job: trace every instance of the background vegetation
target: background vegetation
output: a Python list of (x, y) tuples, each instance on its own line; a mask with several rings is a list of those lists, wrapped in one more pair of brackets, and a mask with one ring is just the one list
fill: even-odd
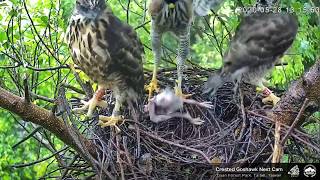
[[(30, 0), (24, 1), (18, 0), (0, 1), (0, 86), (20, 96), (24, 95), (25, 81), (30, 88), (33, 103), (50, 110), (54, 110), (59, 87), (63, 85), (69, 88), (66, 94), (68, 100), (77, 97), (84, 97), (77, 91), (80, 87), (67, 65), (72, 62), (67, 46), (64, 42), (64, 35), (74, 4), (74, 0)], [(19, 117), (7, 111), (0, 109), (0, 179), (31, 179), (52, 176), (59, 176), (62, 172), (56, 170), (60, 159), (52, 155), (53, 152), (63, 149), (65, 145), (48, 132), (29, 122), (22, 121)], [(312, 7), (320, 7), (319, 1), (313, 0), (283, 0), (280, 4), (284, 7), (293, 8), (299, 19), (299, 31), (296, 39), (291, 49), (282, 59), (281, 63), (270, 73), (269, 78), (271, 85), (277, 90), (286, 90), (291, 81), (297, 78), (319, 58), (320, 50), (319, 46), (320, 34), (320, 14), (313, 11)], [(207, 69), (215, 69), (221, 67), (223, 54), (233, 33), (241, 18), (240, 14), (235, 11), (236, 7), (247, 6), (254, 3), (248, 0), (236, 1), (227, 0), (220, 10), (204, 18), (195, 18), (194, 26), (192, 33), (191, 57), (188, 61), (188, 66), (200, 66)], [(150, 70), (153, 64), (150, 37), (150, 18), (146, 10), (147, 4), (146, 0), (108, 0), (109, 4), (114, 13), (123, 21), (127, 22), (135, 28), (145, 46), (145, 59), (144, 66), (146, 70)], [(170, 33), (164, 37), (164, 59), (161, 64), (162, 68), (175, 67), (175, 51), (177, 44)], [(31, 166), (24, 166), (28, 163), (39, 161)], [(84, 74), (80, 73), (81, 78), (89, 80)], [(25, 138), (30, 134), (33, 138)]]

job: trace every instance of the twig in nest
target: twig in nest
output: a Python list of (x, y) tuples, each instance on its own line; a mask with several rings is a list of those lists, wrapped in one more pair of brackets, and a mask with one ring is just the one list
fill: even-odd
[[(307, 142), (298, 136), (304, 136), (306, 138), (311, 139), (311, 137), (307, 134), (300, 131), (296, 129), (291, 130), (293, 131), (297, 134), (299, 135), (291, 134), (291, 135), (298, 140), (304, 144), (312, 148), (318, 152), (320, 153), (320, 149), (317, 147)], [(276, 122), (272, 119), (262, 115), (256, 113), (252, 111), (246, 111), (251, 114), (265, 119), (274, 123)], [(282, 123), (278, 123), (282, 126), (288, 129), (291, 127), (287, 125)], [(269, 159), (270, 161), (272, 157), (272, 154)], [(270, 162), (266, 160), (265, 162)]]
[(131, 168), (130, 168), (133, 175), (134, 179), (137, 179), (137, 176), (134, 170), (133, 171), (134, 166), (131, 160), (130, 155), (129, 153), (127, 143), (128, 145), (127, 140), (127, 136), (123, 136), (125, 137), (122, 137), (122, 139), (124, 151), (127, 161)]
[(287, 140), (289, 136), (298, 123), (306, 108), (308, 103), (309, 103), (309, 99), (307, 97), (304, 101), (302, 106), (299, 112), (291, 126), (283, 138), (282, 142), (281, 140), (281, 145), (283, 146)]
[(279, 163), (281, 158), (283, 154), (283, 146), (287, 140), (289, 136), (297, 124), (304, 112), (310, 99), (306, 98), (299, 112), (291, 126), (284, 137), (282, 141), (280, 141), (280, 137), (281, 125), (279, 122), (276, 122), (275, 133), (275, 139), (274, 152), (272, 160), (272, 163)]
[(274, 145), (274, 147), (272, 159), (272, 163), (279, 163), (283, 152), (283, 150), (280, 144), (280, 138), (281, 124), (278, 122), (276, 122), (275, 127), (274, 142), (275, 140)]
[(117, 151), (116, 155), (117, 153), (116, 157), (117, 155), (117, 161), (119, 165), (120, 169), (121, 179), (123, 180), (125, 179), (124, 170), (122, 163), (122, 160), (120, 156), (121, 155), (121, 151), (119, 139), (120, 138), (119, 134), (116, 134), (116, 138), (115, 136), (116, 140)]
[(172, 142), (157, 136), (151, 133), (144, 131), (140, 131), (144, 134), (152, 138), (167, 144), (171, 145), (184, 149), (195, 152), (195, 153), (199, 154), (210, 164), (211, 164), (211, 160), (201, 151), (187, 146)]

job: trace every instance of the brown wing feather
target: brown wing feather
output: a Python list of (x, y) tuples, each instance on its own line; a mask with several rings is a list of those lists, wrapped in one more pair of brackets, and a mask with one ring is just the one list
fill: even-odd
[(69, 30), (67, 34), (67, 40), (72, 51), (72, 55), (75, 63), (80, 66), (85, 73), (93, 80), (97, 82), (98, 84), (106, 86), (112, 89), (116, 89), (118, 94), (132, 89), (138, 94), (142, 93), (144, 84), (143, 77), (143, 67), (142, 60), (144, 52), (143, 46), (134, 30), (129, 26), (123, 23), (107, 9), (98, 14), (96, 18), (92, 19), (81, 16), (74, 16), (69, 26)]
[(103, 32), (105, 39), (109, 44), (108, 51), (112, 60), (109, 66), (106, 70), (106, 72), (120, 72), (120, 73), (126, 81), (127, 86), (134, 88), (136, 92), (142, 93), (143, 89), (144, 81), (143, 76), (142, 57), (143, 59), (144, 50), (143, 46), (136, 33), (131, 27), (126, 24), (122, 23), (117, 17), (110, 13), (108, 15), (108, 22), (103, 24), (106, 28), (104, 32)]
[(296, 35), (298, 27), (297, 19), (293, 15), (289, 14), (274, 14), (256, 13), (244, 18), (238, 27), (238, 28), (229, 49), (225, 55), (224, 60), (225, 64), (224, 66), (224, 70), (231, 73), (246, 66), (250, 69), (251, 68), (256, 68), (260, 66), (271, 66), (278, 58), (282, 56), (285, 52), (291, 45)]

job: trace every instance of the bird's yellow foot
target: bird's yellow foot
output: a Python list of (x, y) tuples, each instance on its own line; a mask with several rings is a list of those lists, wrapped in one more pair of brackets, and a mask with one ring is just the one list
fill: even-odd
[(180, 97), (184, 99), (186, 99), (192, 96), (192, 94), (184, 94), (182, 93), (182, 89), (177, 87), (177, 86), (173, 89), (175, 89), (175, 92), (176, 96)]
[(272, 93), (270, 95), (262, 99), (262, 101), (265, 105), (266, 104), (270, 102), (273, 104), (274, 107), (277, 103), (277, 102), (281, 101), (279, 100), (281, 99)]
[(85, 101), (81, 100), (81, 101), (84, 105), (83, 107), (77, 108), (72, 109), (73, 112), (80, 113), (88, 109), (87, 115), (86, 116), (90, 118), (91, 118), (94, 110), (96, 106), (98, 106), (102, 108), (106, 108), (108, 104), (107, 103), (107, 102), (102, 100), (102, 98), (105, 92), (104, 93), (104, 89), (99, 89), (96, 93), (89, 101)]
[(279, 100), (280, 102), (280, 98), (276, 96), (276, 95), (272, 93), (272, 91), (265, 87), (263, 88), (256, 87), (258, 88), (256, 90), (260, 92), (262, 92), (262, 94), (266, 97), (262, 99), (262, 102), (265, 104), (267, 104), (271, 102), (273, 105), (274, 106), (276, 105)]
[(119, 122), (122, 122), (123, 121), (123, 117), (121, 116), (110, 116), (112, 117), (104, 116), (100, 115), (99, 117), (99, 121), (98, 125), (100, 125), (102, 129), (103, 128), (109, 126), (114, 126), (116, 128), (117, 132), (120, 132), (120, 130), (117, 126), (118, 121)]
[(158, 82), (156, 78), (152, 78), (152, 79), (149, 85), (147, 85), (145, 89), (147, 90), (149, 94), (148, 99), (149, 101), (151, 98), (152, 94), (154, 91), (159, 92)]

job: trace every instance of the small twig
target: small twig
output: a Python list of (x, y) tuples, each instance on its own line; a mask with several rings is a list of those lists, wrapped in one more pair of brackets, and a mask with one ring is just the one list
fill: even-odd
[(129, 24), (130, 18), (129, 20), (130, 15), (129, 14), (130, 10), (130, 6), (131, 0), (128, 0), (126, 12), (127, 24)]
[(10, 167), (17, 168), (23, 168), (25, 167), (34, 165), (40, 163), (49, 159), (53, 157), (63, 151), (64, 151), (70, 147), (65, 147), (60, 150), (47, 157), (44, 158), (30, 163), (25, 164), (21, 164), (13, 165)]
[(17, 148), (17, 146), (18, 146), (30, 138), (36, 133), (43, 128), (40, 126), (39, 126), (31, 132), (25, 137), (19, 141), (19, 142), (12, 146), (13, 149)]
[(26, 103), (30, 103), (31, 102), (29, 89), (28, 82), (28, 77), (26, 76), (23, 81), (24, 87), (24, 91), (25, 101)]
[(56, 100), (47, 97), (36, 94), (32, 92), (30, 92), (30, 95), (36, 99), (38, 99), (52, 103), (56, 102), (54, 101)]
[(50, 71), (62, 69), (69, 69), (69, 66), (68, 65), (64, 65), (53, 67), (40, 68), (36, 68), (32, 66), (27, 65), (26, 68), (29, 69), (36, 71), (40, 71), (38, 72), (45, 71)]
[(201, 151), (187, 146), (175, 143), (162, 138), (145, 131), (141, 131), (141, 133), (143, 133), (147, 135), (152, 138), (165, 143), (181, 148), (191, 151), (192, 151), (199, 154), (210, 164), (211, 164), (211, 160)]
[(49, 53), (56, 61), (60, 63), (59, 59), (55, 55), (44, 41), (41, 37), (36, 28), (36, 26), (33, 21), (31, 15), (29, 13), (25, 0), (23, 2), (24, 8), (31, 23), (33, 29), (35, 33), (41, 42), (45, 47)]
[(131, 169), (134, 179), (137, 179), (137, 176), (134, 170), (133, 171), (134, 165), (131, 160), (129, 150), (128, 152), (127, 141), (127, 136), (123, 136), (122, 138), (123, 146), (126, 158), (128, 162), (131, 167), (130, 169)]
[(279, 163), (283, 154), (284, 150), (283, 151), (283, 146), (287, 140), (289, 136), (299, 121), (305, 110), (309, 101), (309, 100), (307, 97), (304, 101), (302, 106), (299, 112), (291, 126), (281, 142), (280, 137), (281, 126), (278, 121), (277, 123), (276, 121), (275, 135), (275, 139), (274, 152), (272, 160), (272, 163)]
[(119, 134), (117, 134), (115, 138), (116, 138), (117, 153), (116, 151), (117, 160), (118, 164), (119, 164), (121, 177), (122, 180), (125, 180), (124, 169), (122, 164), (122, 160), (120, 155), (121, 153), (120, 143), (119, 140), (120, 142), (119, 137), (120, 139)]
[(147, 24), (151, 22), (150, 20), (148, 21), (147, 21), (135, 27), (134, 30), (136, 30), (143, 27)]
[(306, 108), (309, 102), (309, 100), (307, 97), (304, 101), (302, 106), (299, 112), (291, 126), (283, 138), (280, 144), (283, 146), (287, 140), (289, 136), (298, 123)]
[(86, 93), (82, 90), (70, 85), (66, 83), (63, 83), (62, 85), (67, 88), (72, 90), (80, 94), (84, 94)]
[(281, 157), (283, 153), (283, 149), (280, 144), (280, 138), (281, 124), (278, 122), (276, 122), (275, 126), (274, 143), (274, 148), (272, 158), (272, 163), (279, 163), (281, 159)]
[[(92, 89), (92, 87), (90, 87), (82, 81), (82, 80), (79, 75), (76, 71), (74, 65), (70, 65), (70, 69), (75, 77), (77, 82), (78, 82), (85, 93), (86, 96), (90, 98), (93, 96)], [(89, 88), (91, 89), (88, 89)]]
[(239, 88), (240, 98), (240, 102), (242, 117), (243, 121), (242, 122), (241, 130), (239, 134), (238, 141), (242, 141), (241, 140), (243, 136), (247, 126), (247, 122), (245, 110), (243, 99), (243, 94), (240, 86)]
[(298, 136), (294, 134), (292, 134), (293, 137), (301, 142), (306, 145), (309, 146), (313, 149), (319, 153), (320, 153), (320, 148), (315, 146), (312, 144), (307, 142)]
[[(71, 161), (68, 166), (72, 166), (75, 162), (80, 156), (76, 155), (75, 155)], [(62, 174), (61, 177), (61, 179), (65, 179), (64, 178), (67, 174), (69, 170), (70, 169), (66, 169), (60, 174)]]

